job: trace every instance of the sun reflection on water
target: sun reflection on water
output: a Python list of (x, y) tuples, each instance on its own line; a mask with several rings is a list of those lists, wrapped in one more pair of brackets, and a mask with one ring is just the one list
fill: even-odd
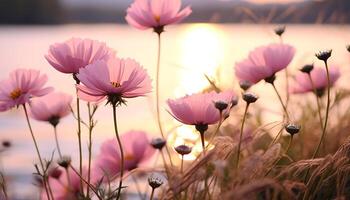
[(198, 92), (209, 86), (209, 84), (204, 75), (205, 74), (211, 77), (215, 76), (218, 68), (222, 62), (224, 53), (223, 44), (222, 37), (223, 39), (223, 32), (218, 28), (214, 25), (210, 24), (194, 24), (185, 29), (182, 37), (180, 46), (181, 50), (181, 65), (185, 70), (181, 75), (180, 86), (175, 91), (175, 96), (183, 96), (185, 92), (185, 94), (190, 94)]

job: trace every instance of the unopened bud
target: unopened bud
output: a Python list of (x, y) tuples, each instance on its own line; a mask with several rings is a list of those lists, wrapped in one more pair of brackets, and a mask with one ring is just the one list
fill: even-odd
[(253, 103), (257, 101), (258, 98), (259, 97), (254, 94), (250, 93), (244, 93), (243, 96), (243, 100), (246, 102), (250, 104), (251, 103)]
[(190, 154), (192, 150), (192, 148), (186, 145), (180, 145), (176, 147), (175, 148), (176, 152), (183, 156), (184, 155)]
[(163, 181), (161, 177), (154, 174), (151, 174), (151, 176), (149, 176), (148, 181), (149, 185), (153, 188), (151, 189), (155, 189), (159, 187), (163, 184)]
[(300, 126), (295, 124), (289, 124), (285, 126), (285, 130), (291, 135), (297, 134), (300, 130)]
[(57, 163), (58, 163), (58, 165), (62, 167), (67, 169), (70, 165), (71, 163), (71, 158), (68, 156), (63, 156), (63, 157), (59, 159)]
[(154, 138), (156, 139), (152, 139), (151, 144), (152, 147), (156, 149), (161, 150), (166, 144), (166, 140), (165, 140), (162, 138)]

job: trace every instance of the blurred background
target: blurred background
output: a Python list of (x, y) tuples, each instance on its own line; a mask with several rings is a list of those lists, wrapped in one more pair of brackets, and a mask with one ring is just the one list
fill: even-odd
[[(179, 124), (166, 112), (167, 108), (164, 102), (169, 98), (174, 98), (201, 91), (210, 85), (204, 75), (208, 75), (221, 88), (240, 91), (234, 77), (233, 66), (257, 46), (281, 41), (273, 32), (276, 27), (286, 24), (286, 32), (283, 36), (283, 41), (296, 47), (297, 53), (290, 67), (293, 75), (302, 65), (313, 63), (321, 65), (314, 57), (315, 52), (326, 49), (333, 49), (331, 64), (340, 66), (342, 72), (349, 72), (349, 57), (345, 47), (350, 41), (350, 0), (182, 0), (184, 6), (191, 5), (193, 12), (183, 23), (166, 27), (166, 32), (162, 35), (163, 45), (162, 49), (160, 89), (162, 105), (162, 121), (170, 138), (171, 145), (179, 145), (187, 141), (198, 142), (199, 136), (189, 127), (173, 128)], [(72, 37), (90, 38), (106, 42), (108, 46), (115, 49), (119, 57), (132, 57), (141, 63), (148, 71), (151, 77), (155, 76), (157, 37), (151, 30), (141, 31), (128, 26), (125, 21), (126, 10), (133, 0), (0, 0), (0, 79), (5, 79), (11, 71), (19, 67), (38, 69), (49, 76), (48, 85), (75, 96), (74, 80), (69, 76), (58, 72), (48, 64), (44, 58), (51, 44), (64, 41)], [(27, 199), (37, 193), (33, 183), (32, 173), (34, 169), (33, 164), (37, 161), (33, 145), (25, 121), (23, 110), (14, 109), (5, 113), (0, 113), (0, 141), (10, 140), (12, 145), (8, 151), (2, 152), (1, 161), (5, 175), (7, 176), (14, 199)], [(154, 137), (158, 135), (155, 118), (154, 95), (152, 94), (144, 98), (138, 98), (128, 101), (128, 106), (119, 107), (118, 111), (120, 132), (125, 132), (131, 129), (146, 130)], [(98, 154), (101, 142), (114, 136), (112, 125), (112, 111), (110, 107), (101, 105), (96, 114), (98, 124), (94, 132), (93, 156)], [(77, 160), (77, 146), (76, 123), (72, 116), (64, 119), (58, 127), (59, 137), (63, 153), (71, 155), (75, 164)], [(263, 82), (252, 88), (260, 97), (259, 104), (267, 106), (265, 123), (281, 119), (281, 112), (278, 101), (270, 87), (265, 87)], [(53, 130), (50, 125), (33, 121), (34, 132), (38, 138), (39, 146), (45, 158), (49, 158), (54, 150)], [(87, 129), (83, 129), (84, 158), (87, 159)], [(347, 87), (349, 75), (343, 75), (338, 83), (339, 87)], [(276, 82), (281, 91), (285, 86), (282, 77)], [(238, 112), (231, 116), (238, 121), (242, 114)], [(83, 118), (87, 119), (86, 108), (83, 103)], [(190, 155), (187, 159), (192, 160), (195, 155)]]
[[(229, 23), (326, 23), (334, 23), (341, 24), (350, 22), (350, 15), (348, 11), (350, 8), (350, 2), (346, 0), (183, 0), (184, 4), (188, 4), (192, 5), (194, 12), (187, 20), (187, 22), (206, 22)], [(132, 0), (2, 0), (0, 6), (0, 23), (7, 24), (54, 24), (77, 23), (104, 23), (108, 22), (119, 23), (124, 23), (125, 10)]]

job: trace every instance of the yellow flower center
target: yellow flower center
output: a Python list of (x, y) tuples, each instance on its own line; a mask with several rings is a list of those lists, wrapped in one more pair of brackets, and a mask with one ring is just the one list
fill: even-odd
[(124, 158), (125, 160), (130, 161), (134, 160), (134, 156), (131, 154), (126, 154)]
[(119, 83), (115, 82), (111, 82), (112, 86), (116, 88), (120, 87), (122, 85)]
[(22, 93), (22, 91), (18, 88), (14, 90), (10, 93), (10, 98), (12, 98), (14, 100), (20, 97)]
[(159, 15), (155, 15), (154, 17), (157, 23), (158, 22), (159, 24), (160, 20), (160, 16)]

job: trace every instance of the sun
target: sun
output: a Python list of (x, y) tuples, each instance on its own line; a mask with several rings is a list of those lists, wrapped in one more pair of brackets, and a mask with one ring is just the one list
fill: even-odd
[(180, 46), (181, 50), (181, 65), (185, 70), (181, 73), (180, 88), (181, 93), (192, 94), (200, 91), (207, 87), (209, 84), (207, 80), (204, 75), (213, 76), (216, 74), (218, 68), (222, 62), (224, 53), (223, 42), (222, 40), (223, 36), (221, 31), (216, 25), (208, 24), (195, 24), (186, 28), (181, 38), (181, 42)]

